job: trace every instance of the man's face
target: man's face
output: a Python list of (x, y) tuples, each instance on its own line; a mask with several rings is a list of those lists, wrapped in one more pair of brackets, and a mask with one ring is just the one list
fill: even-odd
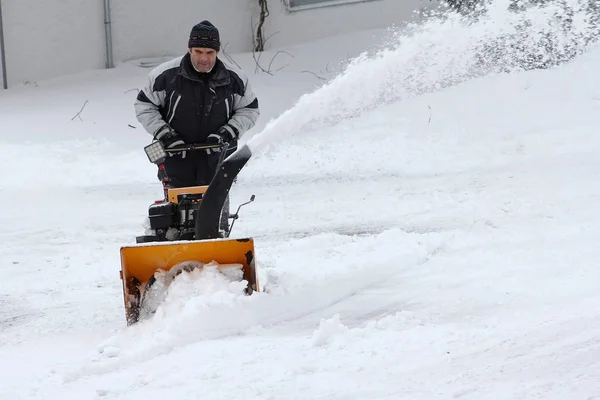
[(196, 70), (200, 72), (208, 72), (212, 69), (215, 64), (217, 56), (217, 51), (213, 49), (209, 48), (203, 48), (195, 47), (189, 49), (191, 56), (191, 60)]

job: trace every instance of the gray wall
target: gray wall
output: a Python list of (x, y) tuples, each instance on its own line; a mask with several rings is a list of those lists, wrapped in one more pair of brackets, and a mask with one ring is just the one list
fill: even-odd
[(16, 84), (48, 78), (94, 68), (103, 68), (105, 58), (104, 45), (103, 2), (96, 0), (2, 0), (2, 4), (8, 80), (9, 87)]
[[(104, 0), (2, 0), (9, 87), (21, 84), (89, 70), (106, 68), (104, 12)], [(226, 52), (252, 51), (252, 26), (257, 20), (258, 0), (111, 0), (113, 55), (115, 65), (131, 59), (179, 55), (186, 51), (188, 34), (194, 24), (207, 18), (220, 29)], [(286, 0), (269, 0), (270, 15), (265, 26), (267, 36), (271, 36), (266, 47), (271, 48), (358, 30), (380, 28), (411, 18), (414, 10), (433, 4), (428, 0), (379, 0), (290, 12), (286, 6)]]
[(338, 5), (301, 10), (290, 12), (287, 7), (289, 0), (271, 1), (270, 9), (271, 13), (266, 25), (269, 32), (267, 36), (272, 35), (268, 42), (268, 47), (276, 47), (289, 44), (297, 44), (305, 41), (362, 30), (383, 28), (409, 20), (418, 19), (418, 11), (424, 8), (437, 6), (438, 1), (422, 0), (374, 0), (355, 3), (342, 4)]

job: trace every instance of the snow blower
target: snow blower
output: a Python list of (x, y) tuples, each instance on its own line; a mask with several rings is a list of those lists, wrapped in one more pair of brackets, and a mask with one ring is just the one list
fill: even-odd
[[(164, 166), (168, 152), (189, 151), (203, 151), (209, 148), (222, 147), (221, 155), (226, 153), (227, 144), (223, 145), (194, 144), (165, 150), (160, 142), (156, 141), (144, 148), (150, 162), (157, 164), (163, 180), (164, 198), (149, 206), (148, 213), (151, 234), (136, 236), (136, 244), (120, 247), (121, 267), (120, 275), (122, 282), (126, 318), (128, 326), (136, 323), (149, 312), (145, 311), (146, 296), (160, 275), (171, 274), (171, 280), (177, 275), (191, 268), (201, 268), (206, 265), (216, 266), (221, 273), (237, 269), (239, 277), (247, 282), (245, 293), (250, 296), (254, 291), (259, 291), (254, 254), (254, 242), (252, 238), (229, 238), (233, 224), (238, 218), (240, 208), (254, 200), (254, 194), (247, 203), (240, 204), (235, 214), (230, 215), (223, 211), (228, 200), (230, 189), (236, 177), (252, 155), (251, 150), (245, 145), (224, 160), (220, 160), (216, 172), (209, 185), (178, 188), (170, 188)], [(223, 224), (222, 218), (233, 220), (230, 228), (227, 223)]]

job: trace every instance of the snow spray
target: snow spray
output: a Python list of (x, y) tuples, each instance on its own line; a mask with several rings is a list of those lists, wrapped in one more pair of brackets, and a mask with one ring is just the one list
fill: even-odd
[(568, 61), (585, 50), (599, 34), (600, 5), (588, 0), (549, 0), (542, 2), (530, 0), (494, 0), (465, 15), (445, 8), (433, 11), (421, 24), (409, 24), (400, 30), (394, 30), (391, 36), (373, 56), (363, 54), (350, 62), (340, 74), (312, 93), (302, 96), (293, 107), (269, 122), (263, 130), (247, 142), (253, 154), (257, 154), (265, 147), (283, 137), (334, 124), (339, 121), (357, 116), (376, 107), (445, 88), (475, 78), (497, 73), (505, 73), (538, 68), (548, 68)]

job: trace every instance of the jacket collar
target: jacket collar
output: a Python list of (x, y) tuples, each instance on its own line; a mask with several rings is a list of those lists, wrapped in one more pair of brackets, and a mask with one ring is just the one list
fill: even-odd
[[(221, 60), (218, 57), (208, 82), (210, 87), (212, 88), (226, 85), (230, 83), (230, 76), (225, 66)], [(180, 64), (179, 73), (181, 75), (185, 78), (194, 81), (205, 83), (201, 78), (197, 76), (198, 73), (194, 70), (191, 62), (191, 58), (188, 52), (182, 59)]]

